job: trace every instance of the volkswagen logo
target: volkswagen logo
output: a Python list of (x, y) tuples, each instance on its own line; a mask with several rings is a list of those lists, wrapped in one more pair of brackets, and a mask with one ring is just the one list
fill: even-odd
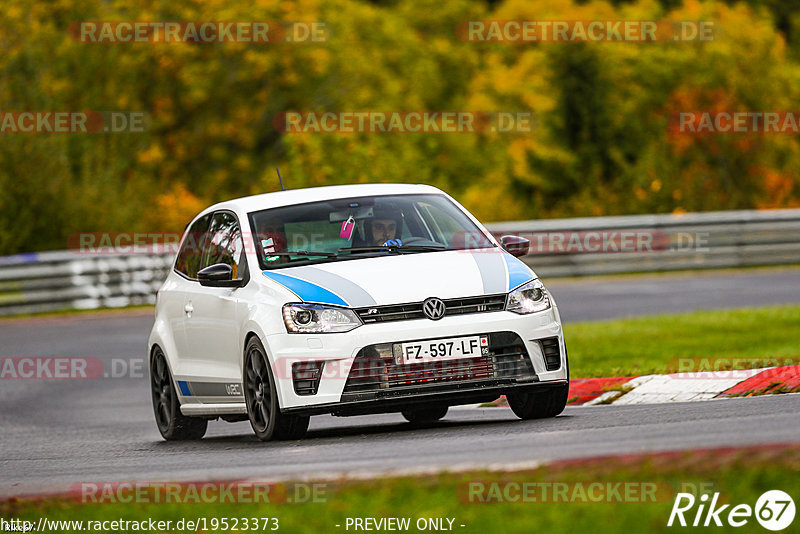
[(423, 303), (423, 312), (425, 316), (432, 320), (437, 320), (441, 319), (444, 315), (445, 311), (445, 306), (444, 302), (440, 299), (436, 298), (427, 298)]

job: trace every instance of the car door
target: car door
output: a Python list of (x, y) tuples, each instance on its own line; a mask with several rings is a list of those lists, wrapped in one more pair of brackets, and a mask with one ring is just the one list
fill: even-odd
[[(198, 396), (228, 396), (236, 394), (236, 388), (230, 385), (241, 383), (241, 373), (239, 348), (240, 328), (244, 305), (237, 296), (238, 288), (205, 287), (196, 282), (188, 294), (184, 306), (187, 311), (186, 326), (185, 330), (188, 350), (193, 361), (194, 381), (207, 385), (196, 387)], [(205, 240), (201, 269), (221, 262), (232, 266), (234, 279), (248, 279), (241, 228), (234, 214), (227, 211), (214, 212)]]
[(167, 318), (168, 328), (172, 336), (177, 353), (173, 357), (173, 374), (177, 377), (181, 376), (192, 367), (190, 362), (192, 355), (187, 343), (186, 332), (186, 323), (188, 316), (185, 306), (187, 298), (200, 285), (197, 281), (197, 273), (201, 267), (203, 256), (202, 238), (206, 235), (211, 219), (211, 215), (207, 214), (194, 222), (188, 229), (183, 238), (174, 267), (174, 271), (159, 292), (159, 307), (163, 309), (163, 316)]

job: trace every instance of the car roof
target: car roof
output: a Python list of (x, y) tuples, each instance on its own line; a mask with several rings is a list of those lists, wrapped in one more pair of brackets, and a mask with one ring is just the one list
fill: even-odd
[(242, 213), (249, 213), (266, 209), (310, 202), (361, 196), (404, 194), (444, 194), (441, 190), (432, 186), (421, 184), (404, 184), (380, 183), (378, 184), (359, 184), (328, 186), (281, 191), (238, 198), (216, 204), (205, 209), (202, 214), (224, 209), (230, 210)]

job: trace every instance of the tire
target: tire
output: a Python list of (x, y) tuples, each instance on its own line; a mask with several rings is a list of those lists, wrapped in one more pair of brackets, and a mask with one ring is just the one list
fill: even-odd
[(263, 346), (258, 338), (253, 337), (248, 343), (245, 349), (244, 370), (243, 382), (248, 415), (251, 426), (258, 439), (262, 441), (279, 440), (292, 440), (301, 439), (306, 433), (310, 418), (306, 416), (287, 415), (281, 413), (272, 369)]
[(176, 440), (194, 440), (201, 439), (206, 432), (208, 421), (203, 418), (184, 416), (181, 412), (177, 392), (174, 381), (162, 350), (156, 346), (151, 359), (150, 371), (151, 393), (155, 418), (159, 431), (164, 439), (169, 441)]
[(569, 390), (569, 384), (539, 391), (517, 392), (507, 394), (508, 403), (514, 413), (521, 419), (525, 420), (555, 417), (563, 411), (567, 403)]
[(428, 406), (421, 408), (403, 410), (401, 413), (406, 420), (413, 424), (427, 424), (435, 422), (445, 417), (449, 407), (445, 405), (443, 406)]

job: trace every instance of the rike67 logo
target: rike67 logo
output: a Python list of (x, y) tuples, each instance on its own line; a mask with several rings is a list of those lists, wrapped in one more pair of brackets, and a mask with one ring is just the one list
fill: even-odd
[(770, 490), (760, 495), (753, 508), (748, 504), (739, 504), (731, 507), (731, 504), (718, 504), (720, 493), (716, 491), (711, 498), (708, 494), (704, 494), (697, 498), (691, 493), (677, 493), (667, 525), (669, 527), (674, 525), (685, 527), (690, 525), (696, 527), (722, 526), (741, 527), (748, 523), (754, 516), (757, 521), (763, 528), (773, 531), (781, 531), (790, 526), (795, 518), (796, 510), (794, 500), (786, 493), (779, 490)]

